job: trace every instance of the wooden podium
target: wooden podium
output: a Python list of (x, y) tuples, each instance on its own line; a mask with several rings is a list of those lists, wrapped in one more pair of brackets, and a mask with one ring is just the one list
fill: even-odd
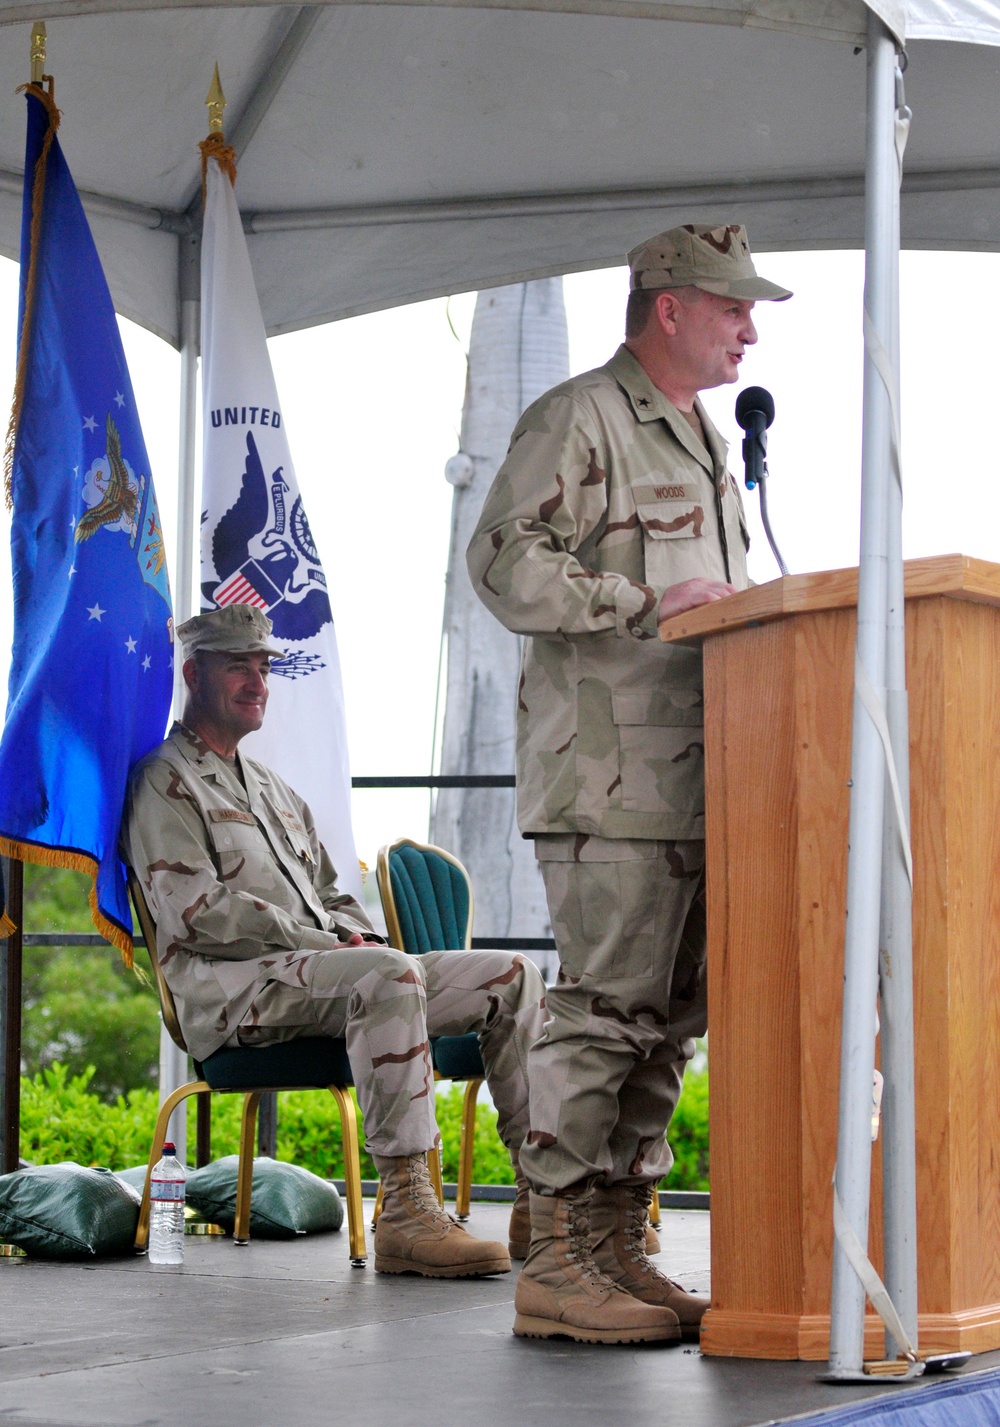
[[(705, 669), (711, 1115), (712, 1299), (701, 1336), (704, 1353), (744, 1357), (825, 1359), (828, 1354), (832, 1235), (831, 1179), (836, 1152), (856, 587), (855, 569), (781, 579), (675, 618), (661, 627), (661, 638), (703, 644)], [(920, 1349), (984, 1352), (1000, 1344), (1000, 566), (955, 555), (906, 563), (906, 625), (911, 744)], [(870, 1256), (881, 1271), (880, 1145), (874, 1147)], [(882, 1325), (871, 1315), (866, 1326), (866, 1357), (883, 1357)]]

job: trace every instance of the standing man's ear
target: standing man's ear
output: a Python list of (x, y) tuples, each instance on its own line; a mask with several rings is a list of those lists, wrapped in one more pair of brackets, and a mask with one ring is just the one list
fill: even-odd
[(677, 334), (677, 319), (683, 304), (675, 291), (666, 289), (658, 294), (654, 306), (655, 317), (658, 324), (665, 333), (671, 337)]
[(182, 668), (182, 673), (186, 687), (192, 692), (196, 690), (198, 681), (197, 661), (193, 656), (184, 661)]

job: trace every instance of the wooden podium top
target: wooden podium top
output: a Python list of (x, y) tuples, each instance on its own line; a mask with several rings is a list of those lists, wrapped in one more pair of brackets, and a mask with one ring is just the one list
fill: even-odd
[[(853, 606), (857, 600), (857, 567), (787, 576), (683, 613), (659, 624), (659, 636), (662, 641), (698, 644), (707, 636), (728, 630), (771, 621), (799, 613)], [(905, 597), (911, 599), (943, 595), (975, 602), (1000, 606), (1000, 565), (956, 553), (907, 561), (905, 565)]]

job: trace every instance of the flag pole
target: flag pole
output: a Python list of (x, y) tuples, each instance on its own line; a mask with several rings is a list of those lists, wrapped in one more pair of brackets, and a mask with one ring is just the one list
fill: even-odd
[(45, 21), (36, 21), (32, 28), (30, 43), (31, 84), (41, 85), (45, 77), (44, 73), (46, 57), (46, 45), (47, 41), (46, 26)]
[[(4, 937), (0, 954), (0, 1175), (17, 1171), (20, 1163), (20, 1083), (22, 1048), (23, 862), (14, 857), (4, 857), (0, 892), (0, 935)], [(31, 83), (39, 86), (43, 83), (46, 55), (46, 26), (44, 21), (36, 21), (32, 28), (30, 40)]]
[[(178, 236), (178, 276), (181, 347), (178, 494), (178, 538), (175, 586), (176, 624), (181, 624), (193, 614), (193, 592), (196, 528), (196, 465), (198, 370), (201, 314), (200, 288), (201, 234), (196, 232)], [(161, 1101), (188, 1079), (187, 1058), (160, 1024), (159, 1081)], [(205, 101), (208, 112), (210, 133), (221, 133), (226, 102), (216, 62), (211, 86)], [(172, 1115), (168, 1131), (183, 1162), (186, 1157), (186, 1115), (182, 1106)], [(175, 657), (174, 680), (174, 718), (181, 718), (185, 693), (181, 660)]]
[(4, 858), (4, 925), (10, 928), (0, 948), (0, 1175), (19, 1169), (20, 1113), (20, 1086), (22, 1035), (22, 935), (23, 913), (23, 862), (14, 858)]

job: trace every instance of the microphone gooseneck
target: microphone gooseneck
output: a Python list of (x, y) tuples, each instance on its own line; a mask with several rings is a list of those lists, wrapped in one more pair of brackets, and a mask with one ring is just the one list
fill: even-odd
[(755, 386), (744, 389), (738, 396), (735, 408), (736, 420), (745, 432), (742, 448), (745, 470), (745, 485), (748, 490), (758, 489), (762, 521), (767, 539), (782, 575), (788, 575), (788, 569), (774, 538), (770, 523), (766, 495), (766, 480), (768, 473), (766, 459), (767, 440), (766, 433), (774, 419), (775, 409), (773, 397), (765, 388)]

